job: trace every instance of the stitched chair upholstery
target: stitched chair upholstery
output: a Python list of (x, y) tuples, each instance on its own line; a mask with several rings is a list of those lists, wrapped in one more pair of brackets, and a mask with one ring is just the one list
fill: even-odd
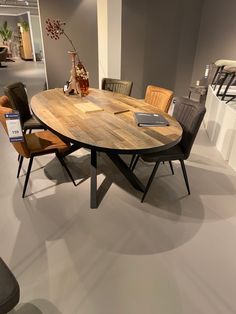
[[(152, 172), (150, 176), (146, 187), (141, 201), (143, 202), (146, 195), (149, 189), (157, 171), (158, 167), (160, 163), (165, 161), (169, 161), (171, 168), (173, 174), (174, 174), (172, 165), (171, 161), (176, 160), (180, 161), (183, 174), (188, 192), (190, 195), (190, 189), (186, 170), (184, 162), (189, 156), (195, 139), (201, 124), (206, 111), (206, 108), (198, 102), (191, 100), (187, 98), (179, 97), (181, 98), (175, 98), (175, 105), (173, 115), (176, 119), (181, 125), (183, 129), (183, 133), (181, 141), (176, 145), (169, 149), (156, 153), (141, 155), (141, 158), (146, 162), (156, 162)], [(133, 171), (137, 162), (138, 157), (132, 167)]]
[(131, 81), (126, 81), (117, 79), (107, 78), (103, 78), (102, 83), (102, 89), (122, 94), (129, 96), (130, 96), (132, 90), (133, 82)]
[(35, 119), (32, 115), (30, 111), (27, 93), (26, 92), (25, 85), (21, 82), (18, 82), (14, 83), (4, 87), (4, 91), (5, 95), (9, 98), (10, 106), (13, 110), (15, 110), (19, 111), (23, 127), (23, 131), (26, 132), (27, 130), (38, 129), (45, 129), (40, 122)]
[(148, 86), (147, 87), (145, 97), (145, 102), (152, 105), (157, 107), (161, 110), (165, 112), (168, 112), (169, 108), (173, 98), (173, 91), (157, 86), (150, 85)]
[[(76, 185), (72, 176), (61, 154), (68, 152), (70, 145), (65, 143), (61, 140), (55, 135), (49, 131), (45, 130), (47, 131), (42, 131), (36, 132), (29, 134), (24, 134), (24, 142), (12, 142), (13, 146), (20, 156), (19, 160), (19, 164), (17, 174), (17, 179), (20, 173), (24, 157), (30, 160), (29, 161), (27, 172), (23, 189), (22, 197), (24, 198), (28, 182), (33, 161), (34, 157), (49, 154), (54, 153), (60, 162), (67, 172), (74, 185)], [(5, 114), (13, 112), (13, 110), (4, 105), (0, 107), (0, 120), (7, 134), (7, 130)]]
[(14, 275), (3, 260), (0, 257), (0, 313), (3, 314), (10, 312), (14, 307), (18, 304), (20, 296), (20, 288), (18, 283)]

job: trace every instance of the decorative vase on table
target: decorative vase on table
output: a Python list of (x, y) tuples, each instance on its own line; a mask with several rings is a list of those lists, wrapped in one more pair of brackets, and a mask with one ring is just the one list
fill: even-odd
[(70, 72), (70, 78), (63, 90), (67, 94), (78, 94), (85, 97), (88, 93), (89, 85), (88, 73), (79, 58), (74, 45), (72, 41), (69, 36), (65, 33), (64, 28), (66, 23), (61, 21), (57, 19), (58, 20), (48, 18), (46, 21), (46, 26), (47, 36), (53, 39), (58, 40), (62, 34), (67, 38), (70, 43), (73, 50), (68, 52), (71, 56), (72, 60), (72, 68)]
[[(67, 52), (71, 55), (72, 61), (72, 67), (70, 73), (70, 78), (68, 82), (68, 85), (65, 91), (66, 94), (78, 94), (82, 96), (82, 97), (87, 95), (88, 93), (89, 86), (88, 73), (85, 68), (84, 66), (79, 59), (77, 53), (74, 51), (71, 51)], [(78, 60), (77, 62), (76, 58), (77, 56)]]

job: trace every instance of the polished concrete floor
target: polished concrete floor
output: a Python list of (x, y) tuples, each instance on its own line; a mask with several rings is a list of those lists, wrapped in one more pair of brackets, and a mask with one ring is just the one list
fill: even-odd
[[(18, 314), (166, 314), (236, 314), (236, 244), (236, 173), (226, 165), (218, 151), (210, 143), (203, 126), (199, 133), (191, 155), (186, 165), (192, 194), (188, 197), (179, 164), (174, 163), (175, 175), (171, 175), (167, 164), (161, 166), (144, 204), (140, 203), (141, 194), (130, 186), (119, 172), (104, 155), (100, 154), (98, 163), (102, 200), (98, 209), (89, 209), (89, 151), (81, 149), (67, 158), (67, 162), (79, 186), (74, 187), (54, 157), (40, 157), (36, 160), (25, 199), (21, 198), (24, 175), (16, 180), (17, 156), (1, 128), (0, 175), (1, 191), (0, 222), (1, 256), (8, 264), (15, 274), (21, 287), (21, 298), (19, 304), (13, 313)], [(152, 167), (140, 162), (135, 173), (145, 182)]]

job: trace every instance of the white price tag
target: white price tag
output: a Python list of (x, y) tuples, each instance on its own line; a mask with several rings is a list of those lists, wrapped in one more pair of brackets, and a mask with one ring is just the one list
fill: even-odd
[(7, 128), (10, 142), (23, 142), (24, 140), (21, 125), (19, 113), (7, 113), (9, 114), (5, 114)]

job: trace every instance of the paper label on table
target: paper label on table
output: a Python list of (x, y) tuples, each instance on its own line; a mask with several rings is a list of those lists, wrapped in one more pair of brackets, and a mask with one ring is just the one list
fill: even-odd
[(7, 129), (10, 142), (23, 142), (24, 140), (20, 119), (19, 113), (7, 113), (9, 114), (5, 114)]

